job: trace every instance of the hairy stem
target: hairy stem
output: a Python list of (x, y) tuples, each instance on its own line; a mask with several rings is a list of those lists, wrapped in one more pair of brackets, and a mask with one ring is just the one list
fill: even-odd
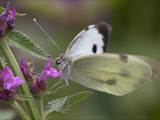
[[(6, 40), (5, 38), (3, 39), (1, 39), (0, 44), (0, 46), (2, 49), (6, 58), (9, 62), (9, 63), (13, 70), (15, 74), (25, 81), (25, 85), (24, 83), (22, 86), (20, 86), (22, 93), (23, 94), (27, 96), (32, 96), (32, 95), (30, 91), (23, 75), (15, 58), (11, 50), (5, 40)], [(31, 112), (32, 118), (32, 119), (37, 120), (41, 120), (40, 114), (36, 105), (33, 100), (34, 99), (30, 99), (26, 101), (26, 103), (28, 107), (30, 112)]]
[(42, 120), (44, 120), (45, 119), (44, 114), (44, 105), (43, 98), (43, 94), (41, 94), (40, 100), (40, 104), (41, 114)]
[(22, 107), (15, 101), (14, 103), (11, 103), (11, 105), (17, 112), (21, 117), (23, 120), (31, 120), (31, 119), (26, 113)]

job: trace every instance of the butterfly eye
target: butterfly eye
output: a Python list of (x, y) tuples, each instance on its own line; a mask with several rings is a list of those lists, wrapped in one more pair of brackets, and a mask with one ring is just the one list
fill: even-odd
[(59, 59), (56, 60), (56, 65), (59, 65), (61, 62), (61, 60)]

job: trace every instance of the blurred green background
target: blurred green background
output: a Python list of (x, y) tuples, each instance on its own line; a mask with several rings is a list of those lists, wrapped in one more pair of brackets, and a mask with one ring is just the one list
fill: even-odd
[[(88, 25), (103, 21), (107, 22), (112, 25), (112, 35), (111, 35), (107, 52), (124, 53), (135, 54), (142, 55), (154, 58), (160, 61), (160, 13), (159, 15), (160, 7), (160, 1), (158, 0), (88, 0), (13, 0), (14, 4), (19, 12), (22, 12), (28, 14), (26, 16), (17, 18), (16, 21), (16, 29), (22, 31), (28, 35), (52, 55), (55, 57), (59, 55), (58, 54), (54, 46), (39, 29), (33, 22), (32, 19), (36, 18), (37, 20), (51, 36), (59, 45), (64, 52), (69, 43), (75, 35)], [(62, 114), (58, 114), (54, 117), (58, 120), (127, 120), (160, 120), (160, 78), (152, 82), (146, 84), (142, 87), (134, 92), (130, 94), (120, 97), (113, 96), (108, 94), (95, 91), (93, 95), (84, 101), (78, 104), (73, 106), (67, 113)], [(79, 91), (88, 89), (75, 83), (71, 83), (70, 86), (60, 91), (57, 96), (62, 96)], [(20, 57), (32, 57), (17, 49), (13, 49), (16, 53), (17, 59), (20, 59)], [(44, 61), (32, 58), (38, 69), (38, 66), (41, 70)], [(0, 2), (3, 6), (5, 0)]]

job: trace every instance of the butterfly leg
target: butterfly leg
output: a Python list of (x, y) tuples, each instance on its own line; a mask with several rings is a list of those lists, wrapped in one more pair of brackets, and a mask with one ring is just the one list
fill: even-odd
[(69, 84), (68, 79), (67, 79), (70, 74), (71, 71), (71, 67), (69, 65), (66, 75), (67, 77), (64, 78), (65, 82), (68, 87)]
[(66, 78), (64, 78), (64, 80), (66, 84), (67, 87), (69, 84), (68, 79)]
[(71, 66), (68, 66), (67, 69), (66, 77), (67, 76), (65, 79), (66, 85), (70, 85), (69, 84), (67, 77), (68, 79), (71, 73)]

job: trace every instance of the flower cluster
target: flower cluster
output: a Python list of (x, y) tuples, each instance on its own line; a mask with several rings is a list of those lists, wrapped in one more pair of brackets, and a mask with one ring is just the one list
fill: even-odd
[(26, 60), (27, 59), (22, 59), (20, 65), (21, 70), (25, 77), (30, 87), (32, 92), (34, 93), (40, 90), (45, 90), (46, 88), (47, 80), (46, 82), (47, 78), (47, 77), (51, 77), (55, 78), (60, 77), (62, 76), (61, 72), (54, 68), (52, 66), (53, 62), (52, 64), (52, 59), (48, 59), (41, 73), (40, 74), (36, 74), (36, 73), (33, 69), (31, 62)]
[(0, 35), (3, 35), (6, 31), (7, 30), (13, 29), (14, 27), (13, 23), (14, 25), (14, 21), (16, 16), (16, 11), (15, 6), (14, 8), (8, 0), (6, 7), (6, 10), (0, 14)]
[(16, 88), (20, 86), (20, 85), (24, 83), (24, 82), (21, 78), (17, 76), (15, 77), (12, 72), (10, 68), (11, 67), (6, 67), (2, 70), (0, 70), (0, 89), (1, 87), (0, 92), (0, 99), (4, 100), (9, 99), (14, 97), (16, 92)]

